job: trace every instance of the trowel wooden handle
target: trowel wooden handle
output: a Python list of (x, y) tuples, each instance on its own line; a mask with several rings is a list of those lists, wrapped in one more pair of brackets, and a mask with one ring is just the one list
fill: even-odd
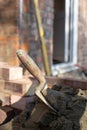
[(37, 87), (35, 91), (35, 94), (48, 106), (53, 110), (56, 112), (56, 111), (45, 98), (42, 93), (43, 93), (43, 91), (44, 87), (46, 91), (47, 86), (46, 81), (40, 70), (33, 60), (32, 60), (28, 54), (27, 56), (27, 52), (26, 54), (23, 50), (18, 50), (17, 53), (17, 55), (20, 60), (27, 70), (37, 79), (40, 83)]
[(18, 52), (16, 53), (19, 59), (28, 71), (40, 82), (46, 81), (45, 80), (45, 79), (42, 73), (38, 67), (29, 55), (24, 51), (20, 49), (21, 50), (16, 51)]

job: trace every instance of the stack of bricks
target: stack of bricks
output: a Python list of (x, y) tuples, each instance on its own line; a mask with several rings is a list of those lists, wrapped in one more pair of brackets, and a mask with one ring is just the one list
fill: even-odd
[[(32, 76), (24, 76), (23, 73), (23, 68), (17, 66), (15, 67), (16, 66), (11, 66), (7, 63), (3, 62), (0, 62), (0, 99), (2, 103), (2, 106), (7, 105), (11, 106), (15, 108), (23, 110), (24, 109), (25, 109), (27, 103), (30, 102), (34, 101), (35, 97), (36, 96), (32, 96), (34, 95), (34, 90), (36, 86), (35, 87), (36, 83), (36, 82)], [(33, 88), (32, 86), (33, 84)]]

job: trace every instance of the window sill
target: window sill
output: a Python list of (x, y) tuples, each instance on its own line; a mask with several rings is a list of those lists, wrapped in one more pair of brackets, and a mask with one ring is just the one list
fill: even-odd
[(71, 63), (62, 63), (60, 64), (52, 65), (52, 75), (54, 76), (58, 76), (60, 74), (67, 73), (65, 72), (70, 72), (70, 71), (78, 69), (79, 68), (73, 65), (75, 64)]

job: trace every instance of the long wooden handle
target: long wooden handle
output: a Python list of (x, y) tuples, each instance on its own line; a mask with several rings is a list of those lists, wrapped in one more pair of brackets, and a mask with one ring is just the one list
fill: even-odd
[(36, 64), (28, 54), (24, 51), (20, 49), (16, 52), (16, 53), (19, 59), (28, 71), (40, 82), (44, 82), (45, 80), (44, 75), (43, 77), (42, 73)]
[(43, 29), (41, 16), (39, 6), (39, 0), (33, 0), (35, 9), (36, 19), (38, 20), (36, 20), (38, 25), (37, 28), (38, 26), (38, 31), (40, 39), (41, 43), (40, 41), (41, 44), (42, 52), (44, 64), (45, 69), (46, 73), (46, 75), (50, 76), (49, 75), (51, 74), (51, 70), (49, 64), (48, 56), (47, 51), (46, 43), (44, 35), (44, 29)]

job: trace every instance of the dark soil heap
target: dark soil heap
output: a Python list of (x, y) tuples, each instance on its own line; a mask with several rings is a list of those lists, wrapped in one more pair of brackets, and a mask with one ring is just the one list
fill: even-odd
[[(56, 85), (54, 85), (52, 89), (49, 89), (48, 87), (47, 91), (46, 96), (49, 102), (52, 102), (52, 100), (54, 104), (53, 107), (55, 107), (57, 111), (57, 113), (56, 113), (48, 108), (42, 101), (38, 100), (37, 101), (37, 102), (32, 103), (27, 106), (25, 111), (24, 111), (18, 116), (13, 119), (12, 124), (12, 129), (10, 130), (87, 130), (87, 90), (75, 89), (71, 88), (70, 86), (68, 87)], [(76, 78), (82, 80), (87, 80), (87, 78), (84, 74), (79, 71), (80, 72), (74, 72), (71, 74), (70, 72), (70, 78), (74, 77), (78, 77)], [(67, 78), (67, 75), (66, 76)]]
[[(28, 130), (86, 130), (87, 128), (87, 123), (86, 125), (87, 117), (87, 112), (86, 108), (87, 100), (87, 94), (86, 96), (87, 91), (83, 91), (79, 89), (80, 90), (75, 90), (72, 88), (67, 87), (67, 88), (59, 86), (54, 86), (53, 89), (53, 91), (57, 91), (63, 94), (65, 96), (58, 96), (56, 102), (58, 103), (56, 104), (57, 110), (58, 112), (56, 113), (51, 110), (49, 110), (43, 114), (40, 118), (39, 120), (39, 117), (38, 110), (41, 111), (42, 108), (44, 112), (45, 110), (45, 108), (43, 108), (43, 104), (41, 109), (39, 106), (43, 103), (39, 102), (35, 105), (37, 106), (38, 104), (38, 108), (36, 110), (34, 107), (34, 111), (31, 112), (34, 113), (30, 115), (29, 114), (28, 111), (23, 113), (22, 112), (21, 118), (15, 118), (18, 119), (16, 123), (19, 121), (19, 124), (21, 124), (21, 127)], [(26, 118), (22, 121), (19, 120), (24, 118), (23, 117)], [(32, 115), (37, 117), (32, 118)], [(30, 116), (28, 118), (25, 117), (27, 116), (29, 115)], [(33, 112), (38, 113), (36, 114), (34, 114), (35, 113)], [(15, 124), (15, 120), (13, 124)], [(85, 115), (84, 113), (85, 111)], [(37, 119), (34, 119), (35, 118)], [(28, 113), (28, 115), (27, 114)]]
[(78, 91), (74, 91), (72, 88), (68, 89), (70, 88), (66, 89), (68, 88), (63, 88), (59, 90), (61, 91), (67, 96), (67, 100), (64, 100), (60, 98), (58, 101), (58, 112), (56, 116), (53, 112), (49, 112), (44, 115), (41, 121), (39, 126), (40, 128), (41, 129), (46, 130), (47, 127), (47, 130), (80, 130), (81, 128), (80, 122), (81, 118), (83, 115), (86, 108), (86, 102), (87, 102), (86, 98), (82, 97), (83, 96), (78, 96), (79, 91), (78, 93)]

